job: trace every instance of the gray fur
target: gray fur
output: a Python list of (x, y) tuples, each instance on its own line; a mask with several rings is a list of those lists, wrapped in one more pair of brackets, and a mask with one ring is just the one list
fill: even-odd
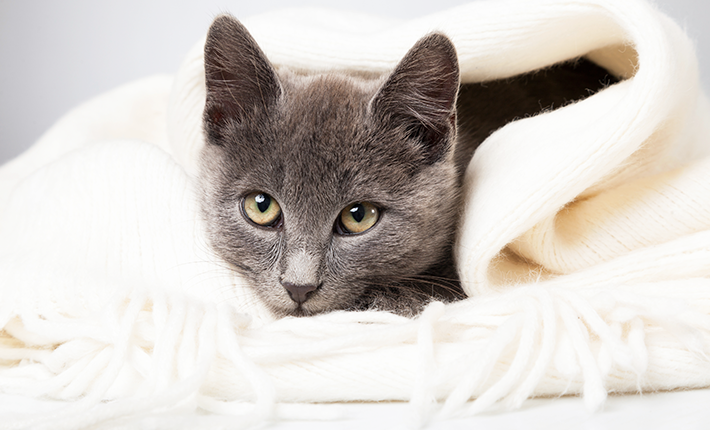
[[(463, 297), (452, 262), (451, 248), (460, 205), (459, 185), (463, 167), (477, 145), (496, 128), (520, 114), (516, 111), (500, 119), (463, 124), (462, 134), (470, 137), (456, 146), (456, 99), (459, 86), (457, 57), (452, 43), (439, 33), (426, 36), (415, 45), (390, 75), (370, 79), (341, 73), (306, 75), (274, 69), (244, 27), (230, 16), (220, 16), (212, 24), (205, 48), (207, 95), (204, 118), (207, 145), (203, 151), (201, 172), (202, 208), (211, 244), (217, 254), (247, 279), (260, 298), (276, 315), (308, 315), (339, 309), (359, 310), (375, 308), (407, 315), (416, 314), (430, 299), (451, 300)], [(334, 226), (340, 213), (348, 204), (365, 201), (375, 204), (381, 211), (380, 219), (370, 230), (358, 235), (340, 235)], [(281, 205), (283, 220), (275, 227), (259, 227), (246, 220), (240, 208), (242, 199), (251, 192), (266, 192)], [(291, 297), (284, 285), (318, 286), (301, 305)], [(459, 110), (476, 104), (459, 100)]]

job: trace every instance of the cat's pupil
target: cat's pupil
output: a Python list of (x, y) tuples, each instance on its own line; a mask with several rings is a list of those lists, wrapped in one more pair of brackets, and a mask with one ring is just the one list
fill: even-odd
[(370, 203), (366, 202), (362, 202), (349, 205), (342, 210), (335, 227), (338, 234), (357, 234), (362, 233), (370, 229), (377, 222), (379, 215), (378, 209)]
[(264, 194), (259, 194), (254, 197), (254, 198), (258, 208), (260, 212), (265, 213), (271, 205), (271, 201), (270, 197)]
[(277, 225), (281, 216), (281, 211), (278, 202), (266, 193), (255, 192), (248, 195), (242, 199), (241, 204), (242, 214), (250, 221), (260, 226), (272, 227)]
[(351, 215), (354, 220), (359, 223), (364, 219), (366, 212), (364, 206), (361, 204), (355, 204), (350, 210)]

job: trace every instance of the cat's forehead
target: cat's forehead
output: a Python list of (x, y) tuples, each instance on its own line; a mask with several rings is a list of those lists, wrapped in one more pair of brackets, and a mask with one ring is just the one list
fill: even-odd
[(369, 114), (369, 104), (377, 88), (377, 82), (357, 79), (345, 75), (329, 74), (312, 76), (288, 76), (282, 80), (284, 91), (279, 112), (280, 120), (275, 122), (277, 138), (275, 142), (279, 156), (283, 158), (285, 166), (295, 176), (299, 177), (315, 175), (322, 176), (322, 180), (332, 177), (332, 173), (356, 170), (363, 163), (367, 163), (372, 153), (373, 137)]
[(379, 79), (365, 79), (340, 73), (329, 73), (313, 75), (298, 75), (287, 72), (280, 74), (283, 91), (281, 109), (288, 126), (295, 127), (299, 124), (323, 127), (339, 127), (341, 132), (347, 132), (343, 127), (360, 125), (365, 120), (369, 103), (381, 82)]
[(331, 205), (333, 210), (340, 210), (341, 205), (360, 199), (382, 200), (411, 179), (412, 166), (419, 163), (419, 153), (401, 136), (378, 129), (372, 123), (370, 104), (382, 83), (382, 78), (366, 79), (340, 74), (328, 74), (305, 76), (280, 72), (279, 76), (283, 91), (277, 110), (269, 121), (249, 127), (255, 133), (239, 136), (235, 148), (235, 160), (240, 166), (236, 169), (245, 180), (245, 187), (273, 193), (287, 206), (302, 209), (313, 206), (314, 201), (318, 201), (317, 206), (322, 209)]

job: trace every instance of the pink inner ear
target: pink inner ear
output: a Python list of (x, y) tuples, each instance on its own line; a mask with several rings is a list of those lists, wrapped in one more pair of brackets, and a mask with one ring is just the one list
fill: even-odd
[(212, 124), (221, 124), (224, 119), (224, 115), (225, 117), (223, 110), (219, 107), (213, 107), (208, 113), (209, 119)]

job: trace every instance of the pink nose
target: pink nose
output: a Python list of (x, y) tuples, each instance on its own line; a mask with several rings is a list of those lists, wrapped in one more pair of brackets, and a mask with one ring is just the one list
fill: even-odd
[(300, 285), (288, 282), (281, 281), (281, 284), (285, 287), (288, 292), (291, 299), (300, 304), (306, 301), (308, 297), (308, 293), (312, 292), (318, 288), (318, 286), (310, 284), (304, 285)]

